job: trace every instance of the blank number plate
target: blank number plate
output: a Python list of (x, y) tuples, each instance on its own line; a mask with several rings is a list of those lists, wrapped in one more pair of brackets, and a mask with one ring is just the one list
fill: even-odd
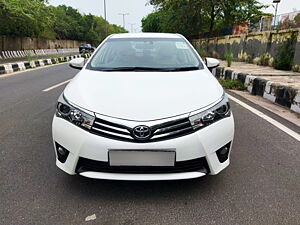
[(175, 160), (175, 151), (138, 151), (118, 150), (110, 150), (109, 153), (109, 160), (110, 166), (174, 166)]

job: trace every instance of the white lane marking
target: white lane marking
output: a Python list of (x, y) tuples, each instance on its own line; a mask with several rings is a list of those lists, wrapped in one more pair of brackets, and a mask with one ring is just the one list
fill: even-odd
[(48, 88), (43, 90), (43, 92), (47, 92), (58, 87), (63, 85), (71, 81), (71, 79), (67, 80), (58, 84), (52, 86)]
[(86, 223), (88, 221), (95, 220), (97, 218), (96, 215), (97, 214), (92, 214), (94, 215), (87, 216), (85, 219)]
[(297, 133), (287, 127), (275, 120), (263, 113), (250, 106), (234, 97), (228, 94), (227, 94), (229, 98), (243, 107), (260, 117), (270, 123), (284, 132), (292, 137), (298, 141), (300, 141), (300, 134)]

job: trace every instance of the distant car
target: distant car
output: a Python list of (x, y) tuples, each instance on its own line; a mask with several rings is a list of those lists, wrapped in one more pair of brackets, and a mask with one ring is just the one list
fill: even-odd
[(79, 50), (80, 54), (85, 53), (92, 53), (94, 50), (94, 46), (93, 48), (91, 44), (81, 44), (79, 48)]
[(57, 166), (68, 174), (79, 174), (86, 177), (116, 180), (171, 180), (197, 178), (207, 174), (216, 175), (229, 165), (230, 157), (234, 134), (234, 122), (228, 98), (222, 87), (209, 70), (219, 65), (219, 61), (211, 58), (202, 59), (190, 43), (183, 36), (176, 34), (143, 33), (139, 34), (116, 34), (108, 37), (98, 48), (85, 65), (84, 58), (77, 58), (70, 61), (70, 66), (81, 70), (67, 86), (59, 98), (52, 126), (53, 140), (55, 149)]

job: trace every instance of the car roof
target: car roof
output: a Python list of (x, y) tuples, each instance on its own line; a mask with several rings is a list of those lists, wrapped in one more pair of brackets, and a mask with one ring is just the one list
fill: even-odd
[(172, 33), (122, 33), (118, 34), (114, 34), (110, 37), (111, 39), (124, 38), (181, 38), (181, 35)]

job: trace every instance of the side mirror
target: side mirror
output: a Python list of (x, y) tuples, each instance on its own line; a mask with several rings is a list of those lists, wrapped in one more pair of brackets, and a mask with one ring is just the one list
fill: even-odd
[(85, 59), (81, 57), (79, 58), (74, 59), (69, 62), (69, 66), (76, 69), (82, 69), (85, 63)]
[(220, 61), (214, 58), (207, 58), (205, 59), (206, 65), (208, 68), (210, 70), (219, 66), (220, 65)]

